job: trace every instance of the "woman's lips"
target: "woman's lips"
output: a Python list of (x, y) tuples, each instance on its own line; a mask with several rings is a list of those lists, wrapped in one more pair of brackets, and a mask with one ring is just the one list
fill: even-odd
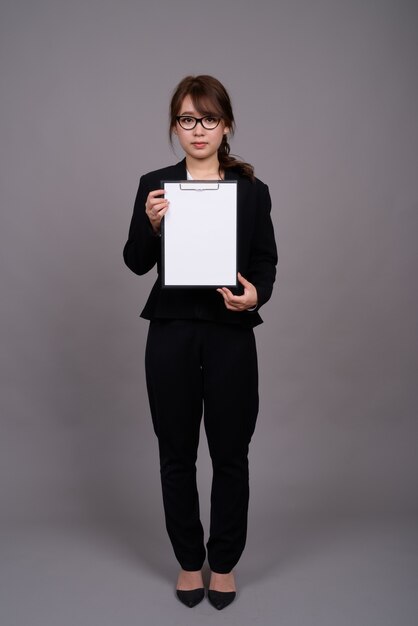
[(207, 144), (208, 143), (202, 142), (192, 142), (192, 145), (196, 148), (200, 149), (204, 148)]

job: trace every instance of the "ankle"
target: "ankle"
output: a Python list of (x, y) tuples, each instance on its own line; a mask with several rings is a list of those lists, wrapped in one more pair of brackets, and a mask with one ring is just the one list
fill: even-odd
[(236, 590), (235, 579), (233, 571), (224, 574), (211, 571), (211, 576), (210, 580), (209, 589), (216, 591), (227, 592), (235, 592)]
[(177, 585), (177, 590), (183, 590), (187, 591), (203, 587), (202, 570), (190, 571), (181, 569), (178, 576)]

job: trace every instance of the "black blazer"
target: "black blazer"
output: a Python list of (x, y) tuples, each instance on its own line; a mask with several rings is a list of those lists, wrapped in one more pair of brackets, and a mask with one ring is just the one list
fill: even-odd
[[(226, 309), (222, 296), (215, 289), (201, 288), (161, 288), (161, 238), (155, 235), (145, 211), (145, 204), (149, 191), (161, 188), (161, 181), (187, 180), (186, 163), (184, 159), (175, 165), (151, 172), (141, 177), (135, 203), (127, 241), (124, 247), (123, 255), (126, 265), (136, 274), (143, 275), (157, 264), (158, 276), (141, 316), (149, 320), (157, 318), (201, 319), (238, 324), (248, 327), (254, 327), (262, 322), (258, 309), (270, 298), (276, 273), (277, 253), (272, 222), (270, 217), (271, 203), (268, 187), (258, 179), (253, 182), (243, 176), (234, 168), (225, 170), (225, 180), (237, 180), (238, 247), (238, 271), (256, 287), (258, 296), (257, 310), (252, 311), (233, 312)], [(242, 285), (232, 291), (238, 294), (243, 294)]]

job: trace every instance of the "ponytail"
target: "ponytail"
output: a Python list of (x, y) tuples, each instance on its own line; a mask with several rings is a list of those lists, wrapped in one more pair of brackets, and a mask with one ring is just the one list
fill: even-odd
[(225, 170), (233, 168), (237, 169), (242, 175), (248, 178), (253, 182), (255, 181), (254, 169), (252, 165), (248, 163), (238, 159), (234, 156), (230, 156), (230, 146), (226, 135), (224, 135), (220, 146), (218, 149), (218, 158), (220, 165), (220, 170)]

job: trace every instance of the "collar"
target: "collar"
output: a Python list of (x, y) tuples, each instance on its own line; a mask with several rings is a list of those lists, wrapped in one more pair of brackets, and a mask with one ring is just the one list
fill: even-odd
[[(240, 174), (233, 168), (225, 169), (225, 175), (224, 180), (237, 180), (240, 178)], [(187, 180), (186, 158), (184, 157), (181, 161), (177, 163), (176, 167), (180, 168), (179, 169), (179, 175), (181, 171), (181, 179)]]

